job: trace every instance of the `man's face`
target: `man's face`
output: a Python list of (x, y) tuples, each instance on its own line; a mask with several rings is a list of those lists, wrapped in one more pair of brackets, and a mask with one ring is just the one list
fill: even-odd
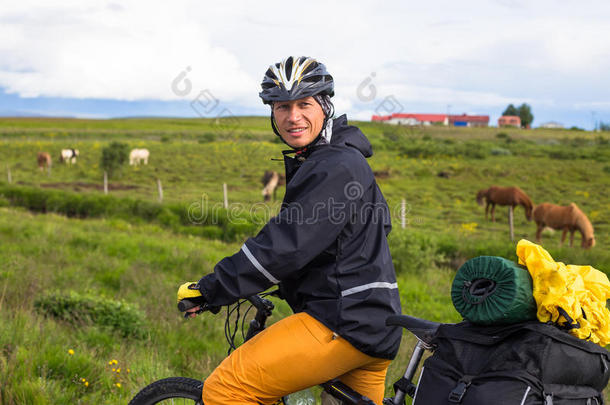
[(307, 145), (315, 139), (322, 129), (325, 117), (324, 113), (320, 105), (319, 105), (312, 96), (292, 101), (282, 101), (273, 103), (273, 112), (275, 119), (276, 125), (282, 139), (290, 146), (294, 148), (299, 148)]

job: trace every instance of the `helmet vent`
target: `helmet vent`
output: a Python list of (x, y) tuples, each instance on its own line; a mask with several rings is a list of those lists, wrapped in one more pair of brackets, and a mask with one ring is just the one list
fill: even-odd
[(277, 80), (277, 77), (274, 72), (270, 69), (268, 69), (266, 73), (266, 76), (270, 77), (269, 78)]
[(285, 67), (286, 77), (289, 82), (291, 80), (293, 63), (293, 59), (292, 57), (288, 57), (286, 61), (286, 69)]
[(295, 56), (289, 56), (283, 61), (270, 66), (265, 75), (261, 84), (262, 90), (259, 94), (264, 103), (268, 104), (278, 101), (282, 101), (295, 100), (319, 94), (324, 94), (332, 97), (334, 94), (334, 82), (332, 77), (327, 71), (325, 65), (312, 58)]

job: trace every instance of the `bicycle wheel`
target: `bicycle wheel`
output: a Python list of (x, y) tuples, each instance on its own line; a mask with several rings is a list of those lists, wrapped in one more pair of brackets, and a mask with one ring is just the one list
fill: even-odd
[(180, 377), (169, 377), (155, 382), (145, 387), (130, 401), (129, 405), (143, 405), (166, 404), (186, 404), (203, 405), (202, 394), (203, 382), (195, 379)]

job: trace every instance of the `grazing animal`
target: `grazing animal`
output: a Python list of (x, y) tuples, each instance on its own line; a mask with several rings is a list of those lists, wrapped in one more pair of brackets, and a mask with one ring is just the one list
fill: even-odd
[(138, 165), (142, 163), (146, 165), (148, 163), (149, 153), (148, 149), (132, 149), (129, 156), (129, 164), (132, 165)]
[(52, 160), (50, 154), (46, 152), (38, 152), (37, 155), (37, 160), (39, 169), (42, 171), (46, 169), (49, 172), (52, 165)]
[(573, 245), (574, 233), (577, 229), (581, 234), (581, 247), (585, 249), (591, 248), (595, 246), (594, 229), (591, 223), (587, 217), (574, 202), (567, 206), (560, 206), (549, 203), (543, 203), (536, 206), (532, 213), (537, 226), (536, 239), (539, 244), (541, 233), (546, 226), (558, 230), (563, 230), (561, 245), (565, 240), (568, 231), (570, 231), (570, 247)]
[(75, 164), (76, 162), (76, 157), (79, 156), (79, 151), (76, 149), (62, 149), (59, 158), (60, 162), (64, 162), (68, 164)]
[(390, 177), (390, 173), (389, 170), (380, 170), (376, 171), (373, 171), (373, 173), (376, 179), (385, 179)]
[(476, 199), (477, 203), (481, 206), (483, 206), (483, 200), (486, 200), (485, 214), (487, 219), (489, 207), (491, 206), (491, 220), (495, 223), (495, 208), (496, 204), (506, 206), (516, 207), (518, 205), (522, 205), (525, 210), (526, 218), (529, 222), (532, 218), (533, 202), (519, 187), (506, 187), (492, 186), (487, 189), (480, 190), (477, 194)]
[(265, 171), (265, 172), (262, 178), (262, 183), (264, 187), (262, 193), (265, 202), (271, 200), (271, 195), (273, 195), (273, 199), (275, 202), (277, 187), (281, 185), (285, 184), (285, 176), (278, 173), (274, 171)]

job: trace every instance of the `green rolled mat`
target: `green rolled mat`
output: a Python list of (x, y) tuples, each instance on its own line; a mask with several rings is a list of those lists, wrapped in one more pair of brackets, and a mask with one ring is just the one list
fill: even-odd
[(489, 325), (507, 324), (536, 319), (537, 306), (533, 297), (532, 279), (528, 271), (517, 264), (504, 258), (493, 256), (480, 256), (467, 261), (458, 270), (452, 284), (451, 295), (454, 306), (464, 319), (476, 324)]

